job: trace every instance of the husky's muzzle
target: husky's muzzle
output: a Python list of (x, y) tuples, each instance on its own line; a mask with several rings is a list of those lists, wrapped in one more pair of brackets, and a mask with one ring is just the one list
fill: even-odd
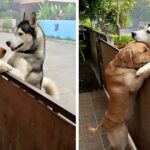
[(24, 43), (19, 44), (18, 46), (14, 48), (12, 47), (11, 46), (11, 42), (10, 41), (6, 41), (7, 46), (11, 48), (12, 51), (14, 51), (18, 49), (22, 46), (23, 46)]

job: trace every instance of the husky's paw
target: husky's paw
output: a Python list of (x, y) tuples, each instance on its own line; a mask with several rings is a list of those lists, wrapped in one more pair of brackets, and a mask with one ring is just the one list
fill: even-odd
[(136, 76), (146, 75), (146, 76), (150, 74), (150, 63), (147, 63), (147, 64), (140, 68), (136, 71)]
[(13, 68), (13, 67), (6, 63), (7, 62), (1, 61), (0, 62), (0, 73), (5, 72), (11, 71)]
[(145, 72), (145, 69), (141, 68), (136, 71), (136, 76), (140, 76), (141, 74)]

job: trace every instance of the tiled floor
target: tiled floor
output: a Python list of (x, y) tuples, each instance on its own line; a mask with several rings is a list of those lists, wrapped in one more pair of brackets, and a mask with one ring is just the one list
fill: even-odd
[[(112, 148), (111, 148), (107, 138), (106, 135), (99, 135), (101, 134), (93, 135), (89, 134), (88, 130), (88, 127), (96, 127), (96, 126), (101, 120), (107, 107), (107, 102), (108, 102), (104, 92), (101, 90), (99, 90), (95, 92), (82, 93), (80, 94), (79, 107), (79, 115), (80, 113), (79, 122), (80, 126), (79, 128), (80, 136), (79, 140), (80, 144), (80, 150), (112, 150)], [(127, 150), (130, 150), (130, 148), (127, 148)]]
[(96, 135), (91, 135), (89, 134), (87, 129), (91, 126), (95, 127), (100, 121), (102, 118), (107, 105), (107, 99), (103, 91), (100, 90), (96, 92), (84, 93), (80, 94), (80, 100), (79, 104), (80, 104), (79, 110), (80, 114), (80, 135), (80, 150), (110, 150), (110, 147), (106, 137), (98, 134)]

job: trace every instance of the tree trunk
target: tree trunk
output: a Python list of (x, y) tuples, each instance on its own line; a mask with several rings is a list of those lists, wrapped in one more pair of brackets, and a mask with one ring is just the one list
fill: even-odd
[(121, 37), (121, 36), (120, 29), (121, 31), (120, 23), (119, 18), (120, 20), (120, 13), (118, 1), (117, 0), (117, 4), (116, 17), (116, 30), (119, 40)]

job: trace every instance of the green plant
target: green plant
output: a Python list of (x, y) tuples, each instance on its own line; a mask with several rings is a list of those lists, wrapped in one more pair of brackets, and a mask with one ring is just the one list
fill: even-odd
[(40, 10), (39, 8), (37, 15), (38, 19), (49, 19), (49, 12), (50, 14), (49, 4), (47, 2), (43, 3), (45, 2), (39, 4), (39, 6)]
[(6, 18), (3, 20), (2, 27), (5, 28), (11, 28), (12, 27), (12, 23), (10, 18)]
[(40, 9), (38, 11), (37, 16), (40, 21), (40, 19), (47, 20), (54, 20), (56, 16), (60, 6), (55, 4), (51, 4), (48, 2), (42, 2), (44, 3), (40, 3), (39, 6)]
[(120, 37), (122, 38), (120, 39), (116, 36), (114, 36), (114, 43), (116, 47), (120, 49), (121, 48), (126, 47), (124, 46), (133, 40), (131, 36), (127, 36), (125, 35)]
[(67, 5), (63, 7), (63, 19), (68, 20), (74, 20), (75, 18), (75, 16), (76, 12), (75, 14), (76, 9), (75, 4), (71, 3), (68, 3)]
[(58, 19), (71, 20), (75, 19), (75, 4), (69, 3), (65, 5), (61, 5), (47, 2), (44, 2), (39, 4), (39, 9), (37, 15), (38, 19), (41, 20), (55, 20), (58, 14), (59, 10), (62, 10), (62, 16)]

